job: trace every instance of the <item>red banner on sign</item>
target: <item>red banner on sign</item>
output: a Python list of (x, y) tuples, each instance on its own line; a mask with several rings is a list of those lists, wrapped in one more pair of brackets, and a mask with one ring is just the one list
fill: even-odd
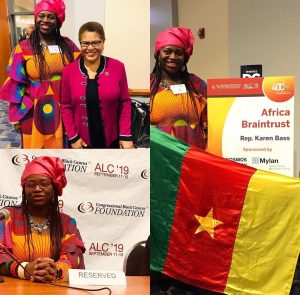
[(262, 76), (257, 78), (237, 78), (215, 79), (208, 79), (207, 84), (207, 91), (208, 97), (225, 96), (247, 96), (251, 95), (256, 96), (263, 94), (262, 84), (264, 79)]

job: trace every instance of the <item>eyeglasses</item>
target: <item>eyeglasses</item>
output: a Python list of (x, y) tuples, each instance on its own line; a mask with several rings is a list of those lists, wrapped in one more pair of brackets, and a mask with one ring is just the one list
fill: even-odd
[(96, 41), (89, 42), (85, 41), (80, 42), (81, 47), (88, 47), (90, 45), (94, 46), (92, 47), (97, 47), (101, 45), (102, 41), (100, 40)]
[(51, 184), (51, 180), (49, 179), (42, 179), (38, 181), (35, 181), (31, 180), (26, 182), (25, 185), (26, 188), (30, 188), (31, 189), (36, 188), (37, 184), (40, 188), (46, 188)]

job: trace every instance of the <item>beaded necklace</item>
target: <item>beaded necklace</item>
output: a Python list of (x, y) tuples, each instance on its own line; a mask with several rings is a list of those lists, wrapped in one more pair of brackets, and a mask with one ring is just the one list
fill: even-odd
[(42, 223), (34, 222), (32, 216), (29, 216), (29, 221), (31, 229), (33, 229), (39, 233), (40, 234), (45, 231), (50, 227), (50, 223), (49, 219), (46, 220)]
[[(170, 86), (165, 80), (161, 80), (159, 84), (159, 86), (167, 90), (170, 90)], [(181, 79), (177, 81), (176, 80), (175, 85), (182, 84), (182, 80)]]

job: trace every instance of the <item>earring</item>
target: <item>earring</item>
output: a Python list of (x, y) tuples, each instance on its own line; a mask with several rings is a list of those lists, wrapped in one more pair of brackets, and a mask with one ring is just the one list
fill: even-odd
[(180, 70), (181, 70), (181, 72), (187, 71), (186, 70), (186, 65), (183, 65)]

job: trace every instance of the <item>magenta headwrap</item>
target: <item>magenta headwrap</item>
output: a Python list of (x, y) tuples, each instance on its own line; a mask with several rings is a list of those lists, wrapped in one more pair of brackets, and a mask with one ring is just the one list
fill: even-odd
[(66, 186), (67, 182), (65, 175), (65, 168), (63, 163), (60, 158), (54, 157), (42, 156), (40, 157), (34, 158), (31, 162), (27, 163), (23, 172), (21, 179), (21, 184), (23, 187), (25, 183), (28, 176), (35, 175), (42, 175), (51, 178), (59, 196), (61, 196), (63, 188)]
[(171, 45), (177, 46), (183, 48), (185, 53), (186, 60), (184, 61), (188, 62), (189, 59), (192, 54), (193, 50), (193, 45), (195, 40), (191, 30), (187, 28), (179, 27), (171, 27), (173, 28), (169, 28), (164, 31), (159, 33), (156, 39), (154, 53), (154, 57), (157, 58), (157, 53), (158, 55), (159, 50), (166, 46)]
[(63, 0), (41, 0), (36, 6), (34, 12), (34, 18), (42, 11), (48, 11), (56, 15), (58, 20), (58, 25), (60, 29), (61, 26), (65, 19), (65, 4)]

